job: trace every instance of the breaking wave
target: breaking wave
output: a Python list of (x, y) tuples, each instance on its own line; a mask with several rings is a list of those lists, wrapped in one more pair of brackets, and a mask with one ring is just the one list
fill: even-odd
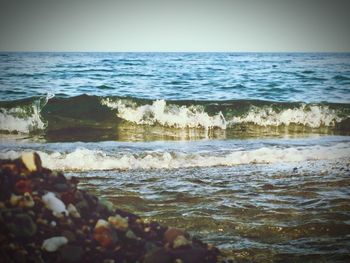
[(81, 136), (89, 134), (93, 136), (98, 133), (100, 139), (109, 134), (122, 134), (132, 129), (118, 130), (119, 126), (136, 125), (140, 127), (159, 127), (181, 129), (226, 130), (232, 130), (236, 133), (257, 130), (263, 127), (282, 128), (297, 126), (302, 129), (317, 130), (325, 129), (346, 132), (350, 132), (350, 104), (322, 103), (307, 104), (300, 102), (275, 102), (252, 100), (206, 101), (181, 100), (173, 101), (143, 99), (128, 97), (103, 97), (83, 95), (67, 98), (48, 96), (41, 98), (31, 98), (24, 100), (0, 102), (0, 132), (5, 133), (27, 133), (40, 132), (44, 134), (75, 134), (77, 141)]
[[(78, 148), (70, 152), (48, 152), (38, 151), (44, 166), (53, 169), (69, 171), (110, 170), (155, 169), (172, 169), (196, 167), (231, 166), (246, 164), (264, 164), (287, 163), (295, 163), (316, 160), (330, 160), (350, 157), (350, 143), (344, 142), (331, 146), (307, 146), (283, 148), (279, 147), (263, 147), (258, 149), (248, 150), (239, 149), (223, 152), (209, 153), (197, 152), (193, 153), (179, 152), (171, 152), (167, 151), (161, 152), (122, 153), (109, 153), (99, 150), (91, 150), (84, 148)], [(23, 152), (10, 150), (12, 151), (0, 152), (0, 159), (8, 158), (13, 159), (19, 157)]]
[(319, 105), (309, 105), (303, 104), (298, 107), (293, 108), (289, 109), (285, 109), (281, 111), (277, 111), (270, 107), (265, 107), (261, 108), (253, 106), (251, 108), (245, 116), (241, 116), (233, 117), (230, 121), (231, 124), (244, 123), (252, 123), (261, 126), (278, 126), (283, 125), (288, 126), (292, 124), (305, 126), (311, 128), (330, 127), (334, 127), (336, 124), (341, 122), (344, 118), (339, 116), (339, 112), (337, 110), (331, 109), (327, 106)]
[(198, 128), (202, 127), (207, 129), (217, 127), (222, 129), (226, 129), (226, 121), (221, 111), (213, 116), (209, 116), (202, 106), (198, 105), (191, 105), (187, 107), (183, 105), (179, 106), (172, 104), (168, 104), (163, 100), (157, 100), (152, 102), (152, 104), (147, 104), (139, 106), (135, 103), (119, 99), (115, 101), (108, 98), (101, 100), (102, 105), (106, 105), (110, 108), (118, 111), (117, 116), (122, 119), (141, 125), (153, 125), (158, 124), (163, 126), (179, 128)]
[[(314, 105), (300, 104), (290, 108), (280, 109), (282, 108), (274, 108), (275, 105), (268, 105), (260, 106), (251, 105), (244, 112), (238, 113), (230, 112), (230, 104), (223, 102), (221, 105), (229, 107), (223, 110), (227, 113), (226, 118), (221, 110), (211, 115), (206, 112), (204, 105), (188, 105), (190, 106), (172, 104), (162, 100), (153, 101), (152, 104), (138, 105), (132, 101), (120, 99), (114, 100), (107, 98), (101, 100), (102, 105), (105, 105), (112, 109), (117, 110), (118, 117), (127, 121), (142, 125), (154, 125), (158, 124), (163, 126), (181, 128), (219, 128), (224, 129), (239, 124), (247, 124), (251, 123), (260, 126), (279, 126), (283, 125), (287, 126), (292, 124), (304, 126), (312, 128), (329, 127), (333, 127), (344, 119), (345, 116), (341, 117), (339, 110), (333, 109), (326, 105)], [(237, 106), (230, 102), (233, 109)]]
[(47, 123), (42, 118), (40, 114), (42, 109), (53, 96), (54, 95), (49, 94), (44, 98), (38, 98), (23, 105), (8, 108), (4, 107), (0, 107), (0, 130), (3, 131), (11, 132), (28, 133), (46, 129)]

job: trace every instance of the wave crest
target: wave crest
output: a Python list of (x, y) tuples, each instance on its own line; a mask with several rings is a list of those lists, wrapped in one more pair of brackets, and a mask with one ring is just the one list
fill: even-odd
[(306, 105), (304, 104), (299, 107), (287, 109), (281, 111), (277, 111), (270, 107), (259, 108), (255, 106), (252, 106), (249, 112), (245, 116), (241, 116), (233, 117), (229, 122), (230, 124), (245, 123), (252, 123), (261, 126), (278, 126), (283, 125), (288, 126), (292, 124), (301, 125), (312, 128), (329, 127), (334, 127), (338, 123), (340, 123), (343, 119), (336, 110), (331, 109), (327, 106), (317, 105)]
[(123, 99), (119, 99), (113, 100), (109, 98), (101, 99), (101, 104), (117, 111), (118, 117), (127, 121), (142, 125), (153, 125), (157, 124), (168, 127), (185, 128), (203, 128), (207, 129), (214, 128), (226, 129), (239, 124), (253, 124), (264, 127), (269, 126), (281, 126), (298, 125), (312, 128), (333, 127), (350, 116), (343, 116), (339, 110), (332, 109), (326, 105), (312, 105), (302, 104), (289, 108), (284, 108), (276, 107), (272, 104), (267, 106), (260, 106), (252, 105), (240, 113), (232, 111), (230, 107), (234, 108), (235, 104), (229, 105), (224, 109), (225, 115), (221, 111), (217, 111), (209, 115), (204, 106), (197, 104), (187, 106), (183, 105), (170, 104), (163, 100), (158, 100), (154, 101), (149, 104), (140, 105), (131, 100)]
[(137, 124), (146, 125), (152, 125), (159, 124), (166, 127), (187, 128), (203, 128), (208, 129), (217, 127), (222, 129), (226, 129), (226, 120), (221, 112), (213, 116), (209, 116), (209, 114), (203, 110), (205, 109), (199, 105), (192, 105), (188, 107), (171, 104), (167, 104), (165, 100), (157, 100), (150, 104), (141, 105), (139, 106), (131, 101), (119, 99), (115, 101), (108, 98), (101, 100), (102, 105), (108, 106), (110, 108), (118, 111), (117, 116), (123, 119)]
[(31, 104), (27, 105), (18, 106), (10, 108), (0, 108), (0, 130), (10, 132), (29, 133), (45, 129), (47, 124), (42, 118), (40, 114), (41, 110), (54, 95), (48, 94), (45, 98), (41, 98), (34, 100)]

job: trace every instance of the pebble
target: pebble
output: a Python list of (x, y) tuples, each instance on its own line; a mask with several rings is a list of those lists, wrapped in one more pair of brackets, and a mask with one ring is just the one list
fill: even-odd
[(69, 190), (69, 186), (67, 184), (63, 183), (58, 183), (54, 185), (53, 186), (54, 190), (56, 190), (58, 192), (64, 192), (68, 190)]
[(14, 195), (16, 194), (11, 194), (10, 200), (9, 200), (12, 207), (13, 205), (13, 207), (17, 206), (22, 198), (22, 196)]
[(180, 236), (177, 236), (173, 242), (173, 247), (174, 249), (184, 247), (193, 245), (191, 244), (193, 243), (182, 235), (178, 235)]
[(116, 242), (117, 240), (117, 236), (116, 234), (111, 227), (108, 222), (102, 219), (99, 219), (96, 224), (95, 229), (94, 227), (94, 232), (93, 236), (96, 241), (104, 248), (112, 247)]
[(31, 183), (28, 179), (22, 179), (18, 181), (15, 185), (15, 189), (17, 193), (22, 194), (26, 192), (32, 192), (32, 188)]
[(63, 230), (62, 232), (62, 236), (66, 237), (67, 238), (69, 242), (74, 242), (76, 239), (75, 234), (71, 231), (67, 230)]
[(23, 153), (21, 157), (22, 162), (29, 172), (33, 172), (41, 170), (41, 160), (38, 154), (37, 153), (27, 152), (28, 153)]
[(126, 218), (121, 217), (120, 215), (115, 215), (117, 216), (112, 216), (108, 217), (108, 222), (112, 225), (117, 229), (123, 231), (127, 230), (128, 226), (128, 219)]
[(144, 263), (173, 263), (173, 260), (171, 255), (163, 248), (159, 248), (159, 249), (151, 251), (150, 253), (146, 254), (145, 258)]
[(45, 203), (46, 207), (53, 211), (53, 215), (57, 217), (62, 217), (64, 213), (68, 215), (68, 212), (65, 205), (61, 200), (56, 197), (54, 193), (50, 192), (48, 192), (42, 197), (42, 201)]
[(168, 243), (173, 244), (174, 240), (180, 235), (185, 236), (186, 234), (184, 230), (177, 228), (170, 228), (165, 232), (164, 237), (165, 241)]
[(80, 214), (76, 208), (73, 204), (69, 204), (67, 208), (67, 210), (69, 214), (70, 215), (75, 218), (79, 218), (81, 217)]
[(48, 252), (53, 252), (57, 251), (60, 247), (68, 243), (68, 239), (66, 237), (62, 236), (55, 236), (57, 237), (52, 237), (43, 241), (42, 248)]
[(176, 228), (163, 226), (158, 223), (117, 208), (110, 202), (102, 198), (98, 198), (78, 188), (78, 179), (74, 177), (68, 179), (60, 172), (55, 172), (42, 167), (39, 155), (35, 153), (26, 153), (21, 158), (14, 160), (0, 160), (0, 222), (2, 226), (0, 236), (0, 257), (6, 261), (47, 263), (60, 262), (92, 262), (113, 263), (117, 262), (130, 263), (168, 263), (211, 263), (218, 262), (219, 250), (192, 237), (184, 230)]
[(35, 203), (31, 195), (27, 192), (25, 193), (24, 193), (23, 197), (20, 201), (18, 205), (19, 207), (26, 208), (30, 208), (34, 206), (35, 204)]
[(35, 235), (37, 231), (37, 226), (33, 221), (32, 217), (26, 213), (22, 212), (17, 213), (17, 211), (12, 211), (15, 212), (10, 214), (11, 220), (12, 221), (8, 222), (6, 226), (9, 231), (10, 232), (16, 237), (31, 237)]
[(129, 239), (137, 239), (137, 237), (132, 230), (127, 230), (125, 234), (125, 238), (126, 237)]
[(65, 245), (60, 249), (60, 253), (62, 262), (80, 262), (84, 253), (84, 251), (82, 247), (81, 246), (73, 245)]
[(114, 205), (109, 201), (103, 198), (99, 198), (98, 203), (98, 205), (97, 210), (101, 211), (106, 210), (111, 213), (113, 213), (115, 209), (114, 210)]

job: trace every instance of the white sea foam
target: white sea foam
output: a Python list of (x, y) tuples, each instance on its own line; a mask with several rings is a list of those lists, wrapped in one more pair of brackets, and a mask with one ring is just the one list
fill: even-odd
[(19, 107), (9, 108), (11, 109), (0, 108), (0, 130), (4, 131), (24, 133), (29, 133), (36, 130), (42, 130), (46, 128), (46, 123), (42, 119), (40, 113), (41, 109), (45, 106), (49, 99), (55, 95), (49, 94), (45, 98), (34, 101), (32, 105)]
[(280, 110), (276, 110), (270, 106), (263, 107), (251, 106), (248, 112), (239, 116), (234, 116), (226, 119), (221, 112), (211, 116), (199, 105), (183, 106), (179, 106), (171, 104), (167, 104), (165, 100), (157, 100), (152, 102), (152, 104), (147, 104), (140, 106), (130, 100), (124, 99), (112, 100), (108, 98), (101, 100), (102, 105), (108, 106), (109, 108), (117, 110), (118, 117), (131, 122), (142, 125), (153, 125), (158, 124), (163, 126), (181, 128), (198, 128), (200, 127), (208, 129), (216, 127), (223, 129), (238, 124), (248, 124), (250, 123), (261, 126), (279, 126), (283, 125), (288, 126), (292, 124), (314, 128), (331, 127), (342, 121), (344, 117), (350, 118), (350, 116), (340, 117), (338, 111), (325, 105), (308, 105), (304, 104), (298, 107)]
[[(68, 153), (52, 152), (54, 153), (38, 152), (42, 160), (43, 165), (51, 169), (88, 171), (89, 170), (121, 170), (144, 169), (171, 169), (197, 167), (230, 166), (255, 163), (263, 164), (286, 163), (301, 162), (315, 160), (331, 160), (350, 157), (350, 143), (339, 143), (332, 146), (310, 146), (285, 148), (273, 147), (267, 147), (251, 150), (243, 150), (239, 149), (235, 150), (215, 153), (205, 153), (163, 152), (147, 152), (135, 154), (127, 153), (121, 153), (112, 155), (102, 151), (92, 150), (84, 148), (80, 148)], [(0, 152), (0, 158), (7, 158), (14, 159), (21, 155), (22, 152), (14, 151)]]
[(270, 107), (258, 108), (260, 107), (251, 107), (250, 111), (244, 116), (233, 117), (229, 122), (231, 126), (232, 124), (245, 123), (253, 123), (260, 126), (276, 126), (285, 125), (287, 126), (291, 124), (301, 125), (313, 128), (326, 127), (333, 126), (343, 120), (339, 117), (336, 110), (331, 109), (327, 106), (312, 105), (310, 106), (303, 105), (292, 109), (286, 109), (279, 112)]
[(163, 100), (157, 100), (150, 104), (139, 106), (129, 101), (120, 99), (115, 101), (108, 98), (101, 100), (102, 105), (105, 105), (112, 109), (118, 110), (117, 116), (123, 119), (137, 124), (146, 125), (151, 125), (158, 124), (169, 127), (184, 128), (196, 128), (200, 127), (208, 129), (218, 127), (222, 129), (226, 129), (226, 122), (224, 117), (221, 112), (213, 116), (209, 116), (201, 106), (191, 106), (187, 107), (185, 106), (169, 105)]
[(45, 128), (45, 123), (42, 121), (39, 110), (33, 105), (33, 110), (32, 114), (26, 116), (25, 110), (19, 107), (9, 109), (5, 109), (1, 108), (0, 111), (0, 130), (8, 131), (13, 132), (28, 133), (35, 130), (41, 130)]

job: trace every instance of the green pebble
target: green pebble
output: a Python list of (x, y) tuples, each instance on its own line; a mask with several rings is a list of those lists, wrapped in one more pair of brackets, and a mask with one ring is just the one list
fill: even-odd
[(37, 226), (29, 215), (22, 213), (24, 214), (15, 214), (11, 222), (7, 224), (7, 229), (13, 234), (17, 237), (31, 237), (35, 235), (37, 230)]
[(114, 213), (114, 208), (115, 210), (113, 203), (103, 198), (99, 198), (98, 203), (98, 205), (97, 210), (100, 211), (106, 210), (111, 213)]
[(75, 206), (80, 214), (85, 213), (83, 212), (89, 210), (89, 206), (87, 202), (88, 201), (82, 200), (80, 201), (75, 204)]
[(132, 230), (128, 230), (125, 235), (128, 239), (137, 239), (137, 237)]
[(64, 245), (60, 250), (61, 260), (63, 262), (79, 262), (81, 259), (84, 253), (84, 251), (82, 247), (74, 245)]

